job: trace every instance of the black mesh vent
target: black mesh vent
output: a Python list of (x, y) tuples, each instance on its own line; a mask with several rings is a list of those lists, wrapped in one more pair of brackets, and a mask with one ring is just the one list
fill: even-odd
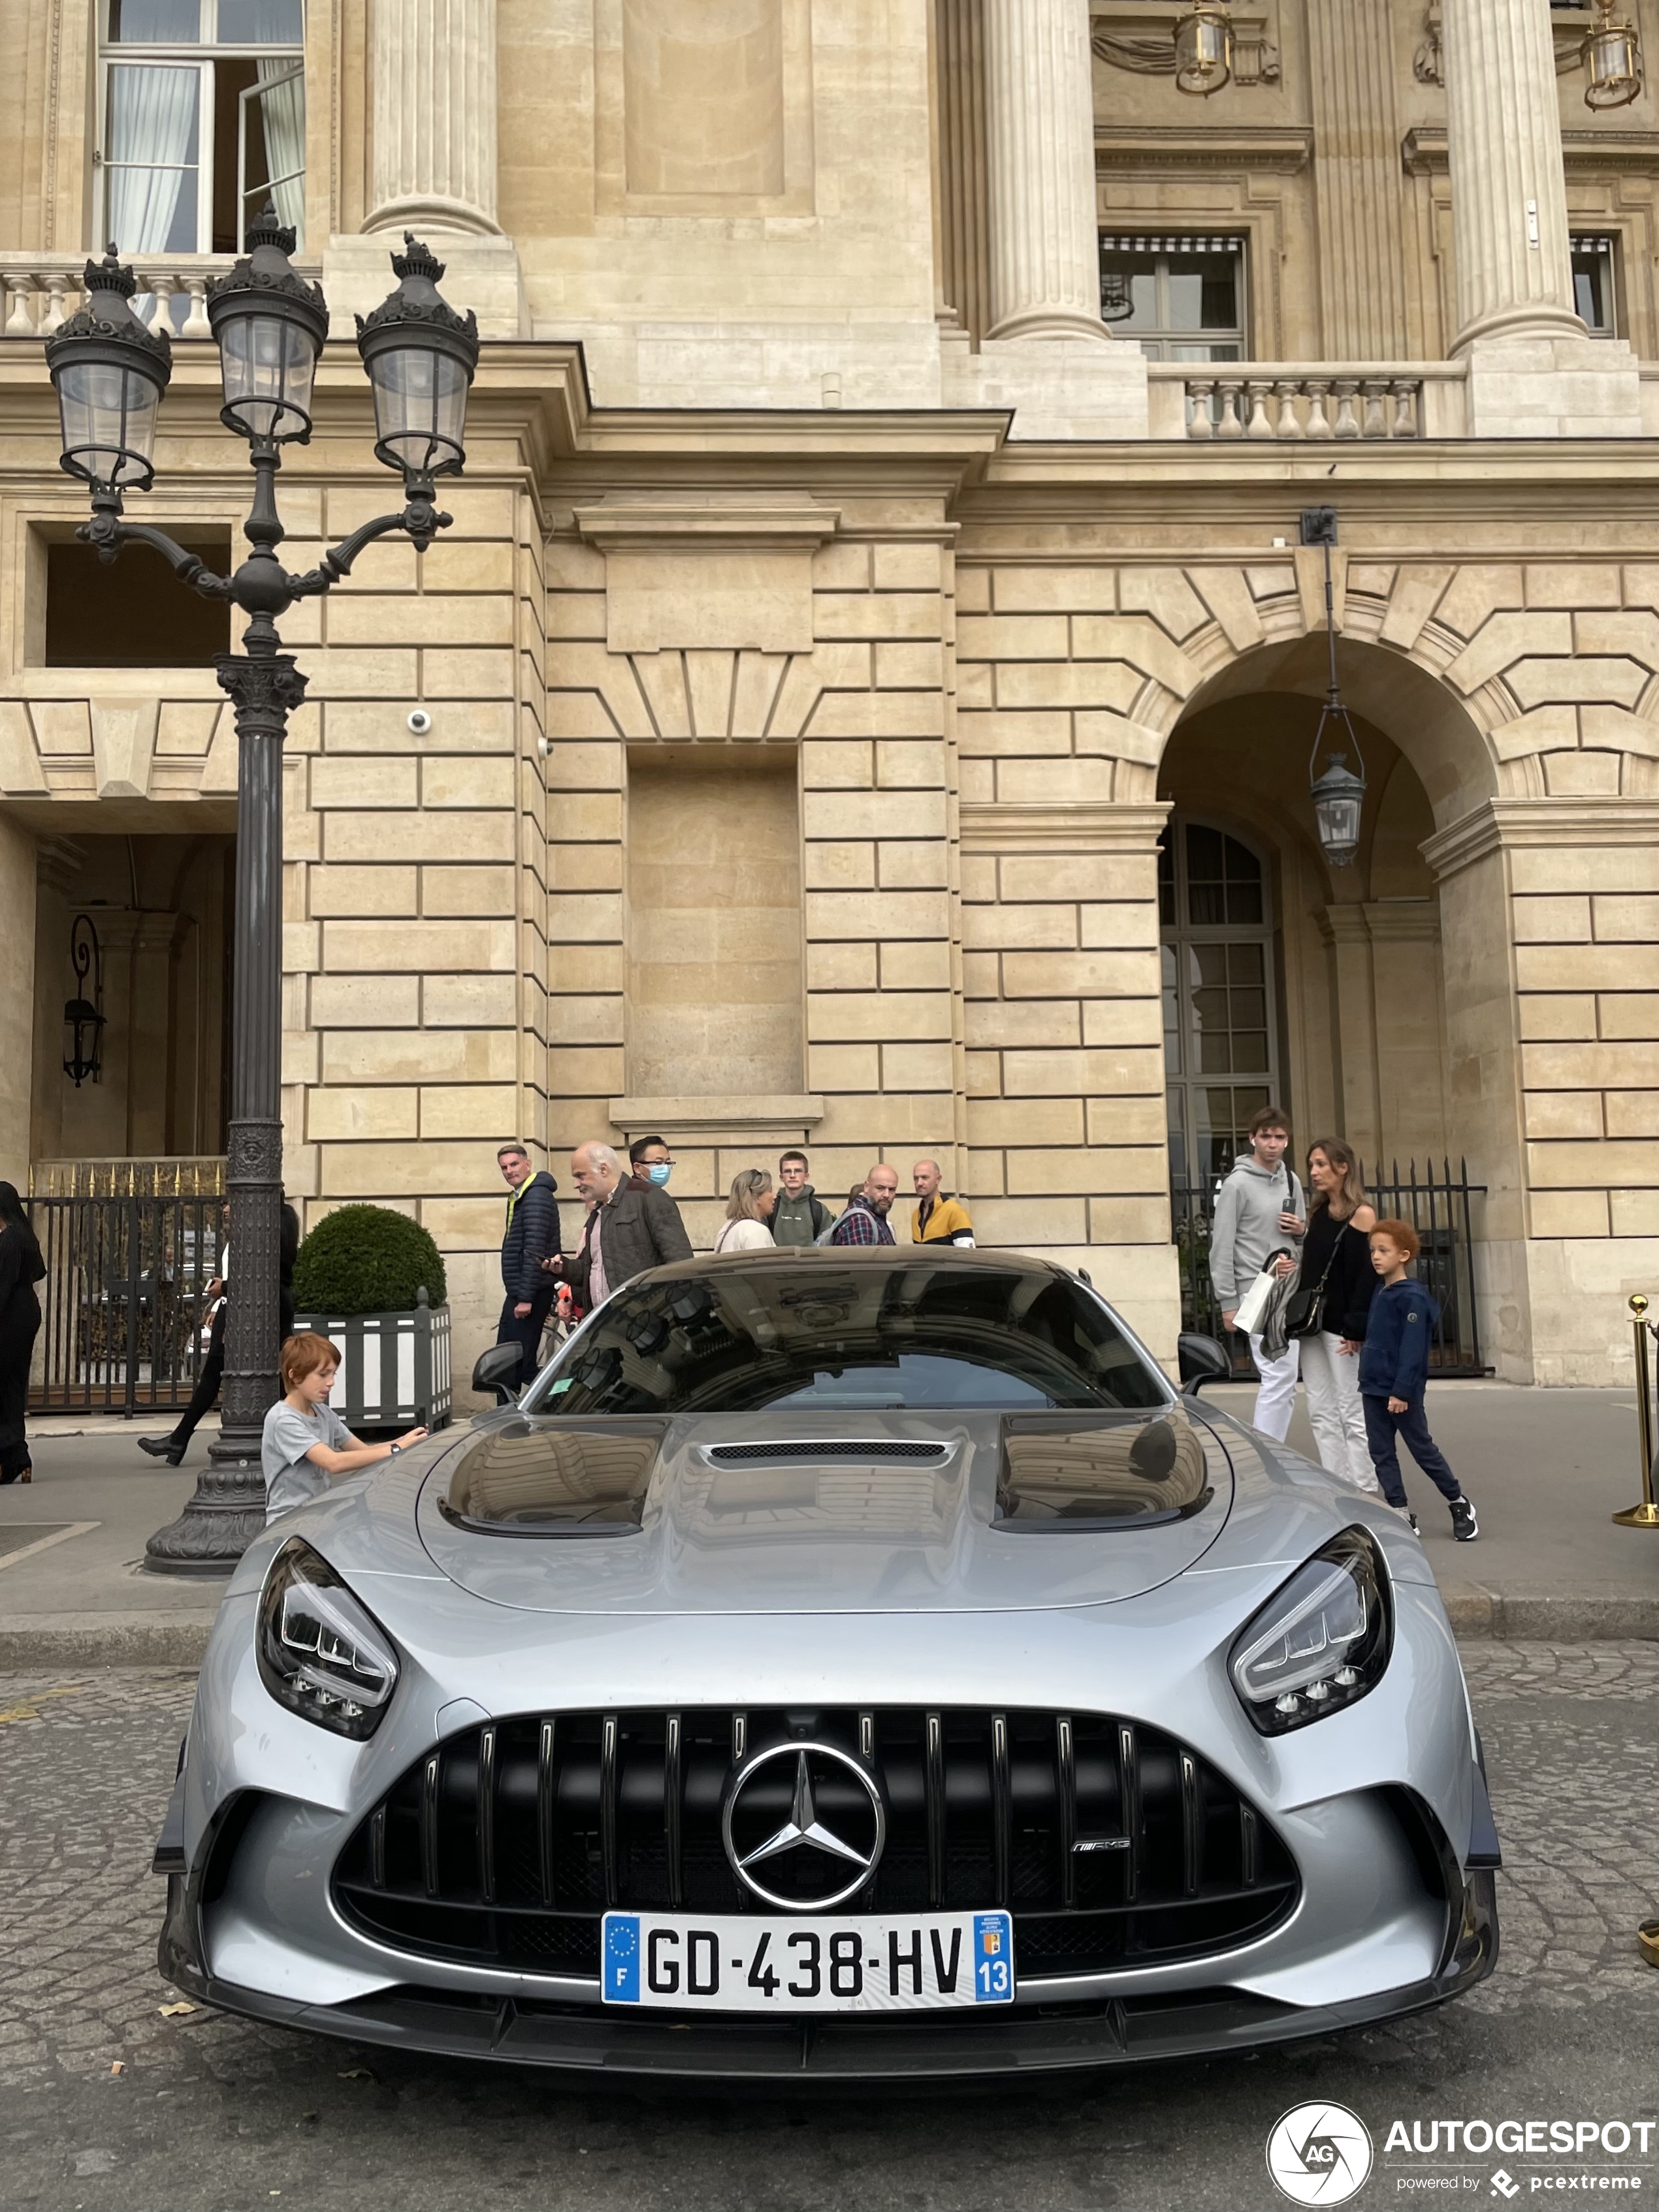
[(933, 1464), (941, 1463), (951, 1455), (952, 1446), (934, 1442), (873, 1439), (831, 1438), (708, 1446), (705, 1455), (713, 1462), (725, 1465), (846, 1460)]
[(335, 1870), (335, 1895), (346, 1918), (378, 1940), (435, 1959), (598, 1978), (601, 1913), (609, 1906), (724, 1914), (757, 1909), (732, 1874), (720, 1838), (720, 1814), (733, 1764), (773, 1744), (805, 1740), (836, 1746), (871, 1766), (888, 1808), (888, 1840), (873, 1881), (842, 1911), (921, 1911), (1006, 1905), (1015, 1915), (1015, 1957), (1021, 1980), (1208, 1955), (1262, 1936), (1291, 1911), (1299, 1889), (1294, 1865), (1277, 1834), (1212, 1767), (1165, 1734), (1107, 1716), (884, 1708), (876, 1711), (626, 1712), (521, 1717), (454, 1736), (408, 1772), (358, 1829)]

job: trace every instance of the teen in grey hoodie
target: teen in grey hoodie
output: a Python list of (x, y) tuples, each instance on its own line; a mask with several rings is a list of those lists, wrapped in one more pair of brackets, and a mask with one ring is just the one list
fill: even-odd
[[(1289, 1140), (1288, 1122), (1278, 1109), (1268, 1106), (1257, 1114), (1247, 1127), (1251, 1148), (1239, 1155), (1218, 1195), (1212, 1227), (1209, 1258), (1212, 1282), (1225, 1327), (1231, 1328), (1240, 1300), (1274, 1249), (1293, 1248), (1305, 1230), (1306, 1202), (1300, 1181), (1285, 1157)], [(1291, 1340), (1280, 1359), (1267, 1358), (1259, 1334), (1249, 1339), (1261, 1381), (1253, 1421), (1265, 1433), (1281, 1442), (1288, 1431), (1298, 1370), (1298, 1345)]]

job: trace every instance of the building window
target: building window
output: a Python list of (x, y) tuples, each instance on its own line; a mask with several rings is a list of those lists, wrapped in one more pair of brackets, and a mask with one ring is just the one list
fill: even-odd
[(1575, 308), (1592, 337), (1611, 338), (1620, 335), (1615, 284), (1614, 239), (1607, 234), (1572, 234), (1570, 240)]
[(1243, 239), (1235, 235), (1151, 236), (1102, 234), (1100, 247), (1103, 317), (1117, 334), (1136, 342), (1150, 358), (1179, 362), (1231, 362), (1246, 358), (1244, 338)]
[(1210, 823), (1180, 819), (1166, 827), (1159, 848), (1159, 894), (1170, 1157), (1172, 1182), (1202, 1190), (1231, 1170), (1249, 1117), (1278, 1096), (1272, 926), (1266, 870), (1261, 859), (1237, 839)]
[(104, 183), (99, 240), (112, 237), (123, 256), (242, 252), (247, 222), (270, 200), (303, 241), (304, 164), (303, 0), (100, 0), (103, 24), (99, 160)]
[[(44, 661), (49, 667), (209, 667), (214, 657), (232, 649), (229, 605), (180, 589), (169, 565), (157, 551), (141, 544), (128, 546), (115, 564), (103, 564), (94, 546), (58, 541), (45, 546)], [(228, 574), (234, 561), (229, 530), (176, 528), (178, 541), (216, 574)]]

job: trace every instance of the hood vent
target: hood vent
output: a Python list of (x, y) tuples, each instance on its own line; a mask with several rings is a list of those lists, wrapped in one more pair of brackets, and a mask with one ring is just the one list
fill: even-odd
[(876, 1462), (918, 1466), (939, 1466), (951, 1456), (956, 1446), (945, 1443), (878, 1438), (797, 1439), (705, 1446), (704, 1455), (711, 1464), (722, 1467), (787, 1463), (838, 1462)]

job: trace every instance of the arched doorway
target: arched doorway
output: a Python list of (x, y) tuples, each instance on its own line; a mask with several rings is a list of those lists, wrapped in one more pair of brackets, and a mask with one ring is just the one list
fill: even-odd
[(1480, 1328), (1480, 1292), (1493, 1304), (1504, 1265), (1491, 1249), (1520, 1206), (1516, 1054), (1494, 1052), (1495, 996), (1485, 951), (1506, 941), (1504, 911), (1474, 912), (1464, 878), (1449, 917), (1423, 847), (1476, 804), (1490, 770), (1477, 730), (1443, 686), (1392, 652), (1343, 641), (1342, 666), (1368, 780), (1361, 847), (1351, 867), (1332, 868), (1319, 845), (1307, 787), (1324, 682), (1322, 637), (1242, 655), (1192, 699), (1164, 750), (1157, 793), (1171, 807), (1160, 886), (1173, 1209), (1188, 1324), (1210, 1325), (1204, 1238), (1216, 1177), (1229, 1167), (1249, 1112), (1270, 1093), (1290, 1117), (1297, 1154), (1322, 1133), (1344, 1136), (1355, 1148), (1383, 1206), (1417, 1218), (1449, 1327), (1442, 1366), (1463, 1372), (1484, 1364), (1497, 1318)]

